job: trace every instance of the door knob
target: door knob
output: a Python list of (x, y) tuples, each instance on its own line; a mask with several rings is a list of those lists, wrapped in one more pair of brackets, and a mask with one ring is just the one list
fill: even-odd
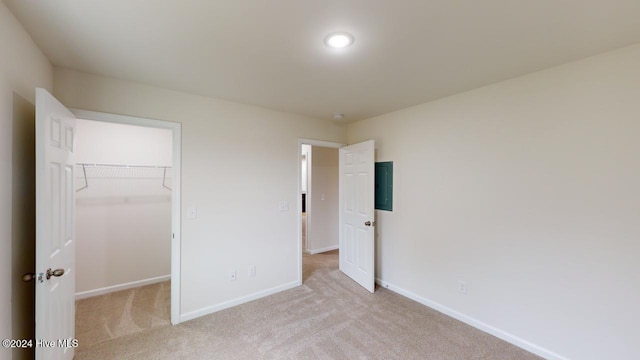
[(43, 273), (36, 273), (38, 274), (30, 273), (25, 273), (24, 275), (23, 273), (22, 280), (25, 282), (29, 282), (35, 279), (40, 283), (44, 282), (43, 281), (44, 275)]
[(51, 278), (52, 276), (59, 277), (63, 275), (64, 273), (64, 269), (59, 269), (53, 270), (50, 268), (49, 268), (46, 273), (46, 276), (47, 280)]
[(372, 226), (372, 222), (371, 221), (367, 221), (363, 224), (366, 226)]
[[(38, 279), (41, 283), (43, 274), (41, 273), (37, 274), (31, 273), (27, 273), (23, 274), (22, 279), (25, 282), (29, 282), (35, 279)], [(46, 278), (47, 280), (51, 278), (52, 276), (59, 277), (63, 275), (64, 273), (64, 269), (59, 269), (53, 270), (49, 268), (46, 273)]]

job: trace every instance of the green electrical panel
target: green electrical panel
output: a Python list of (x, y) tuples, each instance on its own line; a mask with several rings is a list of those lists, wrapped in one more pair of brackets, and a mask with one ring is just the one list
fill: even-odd
[(393, 162), (375, 162), (375, 209), (390, 211), (394, 210), (393, 209)]

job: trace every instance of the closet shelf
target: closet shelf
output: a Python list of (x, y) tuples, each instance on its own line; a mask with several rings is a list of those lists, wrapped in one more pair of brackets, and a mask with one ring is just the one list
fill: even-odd
[(76, 163), (78, 179), (84, 179), (84, 185), (75, 191), (78, 192), (89, 188), (89, 179), (118, 179), (139, 180), (162, 179), (162, 187), (170, 191), (172, 190), (167, 184), (167, 180), (171, 173), (171, 166), (141, 165), (127, 165), (105, 164)]

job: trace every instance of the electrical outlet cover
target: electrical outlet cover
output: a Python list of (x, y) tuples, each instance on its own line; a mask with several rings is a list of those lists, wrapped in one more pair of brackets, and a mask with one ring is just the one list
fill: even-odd
[(458, 292), (462, 294), (466, 294), (467, 292), (467, 285), (465, 281), (458, 281)]

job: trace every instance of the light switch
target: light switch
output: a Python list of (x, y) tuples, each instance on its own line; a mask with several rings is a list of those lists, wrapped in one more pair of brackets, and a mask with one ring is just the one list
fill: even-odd
[(187, 215), (188, 219), (196, 219), (197, 217), (197, 208), (193, 207), (189, 207), (187, 210)]
[(285, 211), (289, 211), (289, 203), (286, 201), (280, 201), (279, 206), (279, 210), (283, 212)]

